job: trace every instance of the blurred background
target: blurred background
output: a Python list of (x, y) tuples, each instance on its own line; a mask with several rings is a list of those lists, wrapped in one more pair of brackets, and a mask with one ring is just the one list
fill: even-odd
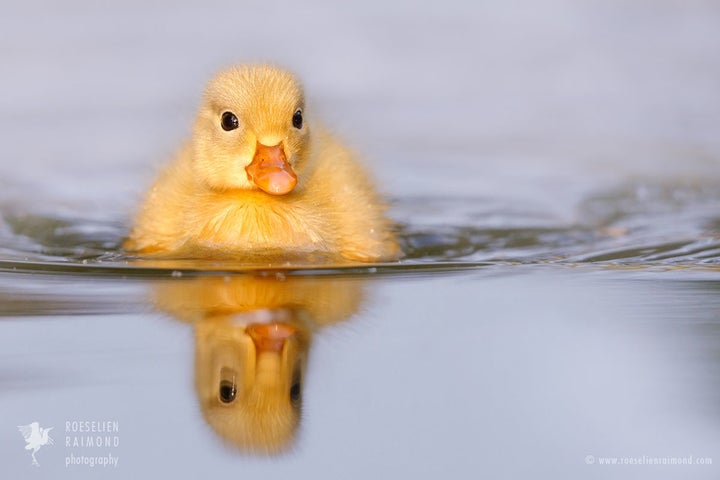
[(304, 81), (313, 113), (363, 153), (386, 192), (395, 197), (411, 194), (512, 196), (557, 209), (568, 208), (586, 191), (626, 178), (703, 179), (720, 176), (720, 54), (720, 9), (715, 2), (689, 0), (544, 1), (540, 2), (451, 1), (425, 6), (403, 1), (358, 3), (237, 1), (181, 2), (27, 2), (7, 4), (1, 20), (3, 65), (0, 128), (4, 146), (0, 174), (5, 198), (33, 190), (32, 200), (91, 211), (129, 212), (158, 168), (188, 135), (205, 82), (220, 68), (240, 62), (270, 62), (290, 68)]
[[(717, 272), (720, 256), (720, 3), (710, 0), (643, 0), (443, 1), (424, 5), (408, 1), (321, 2), (221, 1), (69, 1), (7, 2), (0, 17), (0, 401), (0, 458), (11, 476), (61, 478), (98, 475), (97, 470), (64, 468), (63, 426), (65, 419), (111, 419), (121, 423), (120, 465), (101, 474), (121, 478), (137, 474), (336, 478), (469, 476), (563, 478), (718, 478), (720, 333)], [(345, 318), (312, 327), (302, 415), (296, 445), (284, 456), (257, 459), (227, 447), (204, 419), (195, 385), (199, 326), (167, 312), (203, 310), (202, 298), (237, 298), (249, 291), (241, 274), (210, 288), (178, 271), (130, 269), (116, 251), (132, 213), (156, 173), (188, 136), (205, 83), (217, 70), (241, 62), (271, 62), (295, 71), (308, 90), (308, 114), (323, 121), (363, 155), (383, 191), (396, 202), (392, 215), (405, 225), (405, 240), (417, 264), (357, 272)], [(602, 468), (586, 456), (715, 457), (715, 466)], [(38, 452), (41, 467), (34, 471), (15, 426), (33, 421), (56, 426), (57, 443)], [(343, 283), (309, 271), (314, 286), (295, 300), (300, 307)], [(155, 296), (167, 281), (174, 288), (165, 308), (158, 308)], [(274, 288), (292, 290), (280, 275)], [(204, 288), (211, 292), (198, 300), (191, 293)]]

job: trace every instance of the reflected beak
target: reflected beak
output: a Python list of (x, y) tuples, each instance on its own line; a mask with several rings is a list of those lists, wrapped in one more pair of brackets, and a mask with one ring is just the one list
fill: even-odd
[(246, 331), (252, 339), (258, 352), (281, 352), (287, 339), (294, 335), (296, 331), (296, 328), (284, 323), (275, 322), (266, 324), (251, 324), (247, 326)]
[(275, 146), (269, 147), (258, 142), (253, 160), (246, 168), (246, 172), (249, 180), (266, 193), (273, 195), (284, 195), (293, 190), (297, 183), (297, 176), (287, 161), (282, 146), (282, 142)]

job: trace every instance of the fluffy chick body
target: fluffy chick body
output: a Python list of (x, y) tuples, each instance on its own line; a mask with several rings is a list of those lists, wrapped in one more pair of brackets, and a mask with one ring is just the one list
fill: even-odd
[[(305, 108), (302, 90), (292, 75), (272, 67), (237, 67), (221, 73), (209, 85), (190, 141), (162, 173), (149, 192), (124, 248), (143, 256), (197, 258), (238, 258), (316, 252), (358, 261), (390, 261), (398, 258), (400, 250), (385, 212), (386, 208), (365, 172), (349, 150), (321, 126), (306, 119), (302, 128), (293, 127), (292, 114)], [(281, 148), (289, 169), (297, 174), (297, 184), (288, 194), (272, 195), (255, 185), (246, 171), (262, 144)], [(233, 132), (224, 131), (220, 124), (223, 112), (237, 112), (240, 126)]]

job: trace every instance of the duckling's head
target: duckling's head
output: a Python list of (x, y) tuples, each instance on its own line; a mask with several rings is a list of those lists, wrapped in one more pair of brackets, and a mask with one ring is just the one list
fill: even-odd
[(223, 191), (236, 189), (253, 190), (259, 189), (271, 195), (285, 195), (292, 191), (308, 169), (309, 129), (305, 118), (303, 89), (292, 74), (278, 68), (264, 65), (234, 67), (218, 74), (208, 85), (195, 125), (192, 142), (193, 154), (193, 167), (199, 179), (211, 189)]
[[(279, 453), (291, 446), (299, 424), (302, 393), (302, 380), (309, 339), (300, 326), (283, 322), (236, 324), (255, 315), (252, 311), (235, 317), (207, 319), (196, 325), (196, 389), (204, 418), (223, 439), (247, 452), (272, 454)], [(274, 311), (257, 312), (263, 316), (292, 316), (291, 312), (281, 309)]]

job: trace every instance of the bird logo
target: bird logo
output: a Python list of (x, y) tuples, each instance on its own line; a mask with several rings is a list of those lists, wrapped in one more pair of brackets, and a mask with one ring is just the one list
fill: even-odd
[(32, 465), (39, 466), (35, 455), (42, 446), (50, 444), (50, 445), (54, 444), (53, 439), (49, 436), (49, 432), (55, 427), (44, 428), (40, 427), (38, 422), (33, 422), (30, 424), (17, 427), (25, 439), (26, 444), (25, 449), (31, 451), (32, 459)]

